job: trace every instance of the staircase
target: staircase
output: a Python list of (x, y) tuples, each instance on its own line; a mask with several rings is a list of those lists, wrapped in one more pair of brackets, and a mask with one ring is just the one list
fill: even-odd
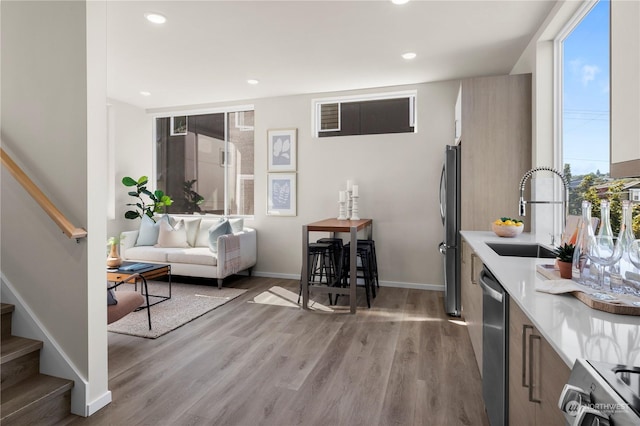
[(0, 425), (53, 425), (70, 415), (71, 392), (73, 381), (46, 375), (39, 373), (40, 353), (43, 342), (11, 335), (12, 314), (14, 310), (14, 305), (1, 303), (0, 308), (1, 317), (0, 322), (1, 331), (0, 338), (0, 371), (1, 375), (0, 396)]

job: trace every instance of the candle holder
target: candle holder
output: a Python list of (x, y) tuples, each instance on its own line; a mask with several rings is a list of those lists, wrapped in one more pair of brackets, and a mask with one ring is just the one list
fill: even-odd
[(359, 196), (352, 196), (352, 211), (350, 216), (350, 220), (360, 220), (360, 218), (358, 215), (358, 200)]
[(352, 190), (350, 189), (349, 189), (346, 191), (347, 197), (346, 205), (347, 209), (346, 219), (350, 219), (352, 215)]
[(346, 212), (346, 201), (339, 201), (339, 215), (337, 218), (337, 220), (345, 220), (347, 219)]

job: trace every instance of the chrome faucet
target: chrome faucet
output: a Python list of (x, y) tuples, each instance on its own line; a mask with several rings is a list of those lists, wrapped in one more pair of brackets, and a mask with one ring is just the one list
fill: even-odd
[[(568, 213), (569, 183), (566, 177), (562, 173), (555, 169), (550, 167), (543, 167), (545, 166), (531, 169), (524, 174), (520, 182), (519, 212), (520, 216), (526, 216), (526, 204), (562, 204), (564, 213), (563, 224), (563, 231), (566, 224), (566, 220)], [(564, 189), (563, 197), (563, 201), (550, 201), (524, 200), (524, 193), (526, 181), (535, 173), (539, 171), (549, 171), (557, 175), (562, 181)]]

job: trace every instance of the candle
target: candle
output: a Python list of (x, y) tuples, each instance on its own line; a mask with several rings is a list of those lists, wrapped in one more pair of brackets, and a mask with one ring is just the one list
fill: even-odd
[(342, 202), (346, 201), (346, 195), (345, 191), (339, 191), (339, 201)]
[(355, 197), (359, 196), (358, 195), (358, 185), (353, 185), (352, 188), (352, 195)]
[(352, 184), (353, 184), (352, 180), (347, 180), (347, 191), (351, 191), (352, 189)]

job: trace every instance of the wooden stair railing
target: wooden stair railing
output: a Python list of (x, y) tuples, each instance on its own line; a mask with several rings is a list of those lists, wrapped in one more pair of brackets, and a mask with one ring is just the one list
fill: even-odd
[(0, 149), (0, 156), (2, 163), (12, 175), (41, 207), (60, 228), (64, 234), (71, 238), (79, 239), (87, 237), (87, 231), (82, 228), (75, 227), (46, 196), (38, 187), (24, 172), (10, 157), (1, 147)]

